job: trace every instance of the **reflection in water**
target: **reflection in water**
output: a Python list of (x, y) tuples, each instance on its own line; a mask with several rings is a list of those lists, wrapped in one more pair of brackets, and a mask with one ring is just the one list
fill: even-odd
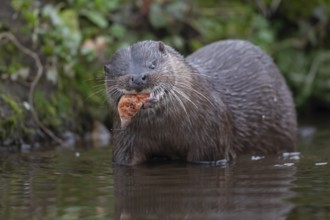
[(96, 150), (79, 153), (81, 156), (77, 157), (75, 152), (71, 151), (44, 152), (16, 155), (10, 155), (0, 157), (0, 219), (12, 220), (23, 219), (105, 219), (108, 216), (113, 216), (113, 206), (111, 165), (108, 148), (103, 150)]
[(85, 150), (78, 148), (71, 150), (58, 149), (53, 151), (16, 154), (0, 154), (0, 219), (10, 220), (43, 219), (51, 220), (100, 219), (142, 220), (155, 219), (201, 219), (205, 220), (214, 219), (287, 219), (291, 220), (312, 219), (330, 219), (330, 193), (329, 189), (330, 179), (329, 171), (330, 161), (330, 129), (318, 129), (313, 139), (299, 144), (300, 160), (281, 159), (274, 157), (267, 157), (261, 160), (254, 160), (242, 157), (234, 164), (224, 167), (212, 167), (178, 163), (162, 163), (145, 165), (136, 167), (114, 166), (111, 162), (111, 148), (89, 149)]
[(137, 167), (111, 166), (111, 148), (84, 150), (78, 154), (74, 151), (64, 150), (0, 156), (0, 219), (97, 219), (119, 219), (123, 220), (136, 219), (217, 219), (221, 218), (232, 219), (284, 219), (292, 205), (284, 200), (292, 195), (290, 188), (295, 172), (295, 167), (278, 167), (273, 165), (287, 161), (273, 158), (267, 158), (257, 161), (253, 161), (248, 158), (242, 158), (235, 164), (225, 167), (211, 167), (188, 164), (172, 163), (152, 164)]
[(285, 219), (286, 214), (292, 209), (292, 204), (284, 200), (294, 195), (290, 190), (295, 171), (295, 167), (283, 167), (273, 166), (277, 163), (285, 163), (276, 158), (267, 158), (267, 160), (254, 161), (242, 158), (238, 162), (227, 167), (209, 167), (185, 164), (167, 164), (144, 166), (134, 168), (119, 166), (114, 167), (115, 195), (115, 207), (116, 219), (126, 220), (131, 219), (224, 219)]
[(329, 127), (330, 117), (326, 121), (323, 117), (322, 119), (320, 128), (312, 139), (307, 142), (303, 142), (298, 145), (303, 153), (303, 157), (297, 165), (296, 181), (293, 181), (295, 196), (289, 200), (296, 205), (294, 208), (289, 214), (287, 218), (292, 220), (301, 219), (309, 219), (326, 220), (330, 219), (330, 131)]

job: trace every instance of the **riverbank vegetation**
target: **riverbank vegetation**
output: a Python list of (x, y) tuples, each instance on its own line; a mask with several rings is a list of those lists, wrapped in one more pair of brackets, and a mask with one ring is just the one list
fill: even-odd
[(96, 123), (101, 122), (111, 127), (103, 86), (103, 63), (119, 48), (144, 39), (162, 40), (185, 55), (208, 43), (222, 39), (237, 38), (249, 40), (261, 47), (274, 58), (293, 92), (298, 111), (302, 113), (319, 108), (330, 109), (330, 0), (296, 0), (288, 1), (274, 0), (234, 1), (198, 0), (194, 1), (180, 0), (141, 0), (137, 1), (125, 0), (68, 0), (64, 1), (4, 0), (0, 13), (0, 146), (9, 146), (51, 139), (60, 143), (69, 134), (83, 135), (91, 131)]

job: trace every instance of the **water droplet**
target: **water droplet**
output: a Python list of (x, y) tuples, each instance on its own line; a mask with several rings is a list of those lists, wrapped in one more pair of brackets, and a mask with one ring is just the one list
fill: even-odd
[(317, 166), (323, 166), (329, 164), (326, 162), (319, 162), (314, 164)]
[(276, 164), (273, 166), (278, 167), (290, 167), (296, 165), (293, 163), (285, 163), (283, 164)]
[(263, 121), (266, 117), (265, 115), (262, 115), (262, 116)]
[(27, 110), (31, 110), (31, 106), (28, 102), (24, 101), (23, 104), (24, 108)]
[(274, 102), (277, 102), (277, 98), (276, 95), (273, 99)]
[(252, 155), (251, 160), (260, 160), (266, 158), (263, 156), (253, 156)]
[(281, 154), (283, 155), (281, 156), (288, 158), (286, 157), (295, 156), (300, 156), (301, 153), (299, 152), (285, 152)]

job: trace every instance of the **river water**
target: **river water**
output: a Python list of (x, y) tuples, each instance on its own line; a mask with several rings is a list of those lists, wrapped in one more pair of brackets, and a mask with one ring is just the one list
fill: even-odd
[(303, 129), (304, 137), (299, 144), (300, 155), (269, 156), (264, 158), (245, 156), (227, 166), (205, 166), (173, 162), (164, 162), (133, 167), (115, 166), (111, 163), (111, 148), (85, 148), (77, 147), (73, 149), (58, 148), (54, 150), (0, 155), (0, 219), (8, 220), (31, 219), (59, 219), (63, 220), (84, 219), (119, 219), (123, 220), (172, 219), (182, 220), (187, 219), (247, 219), (330, 219), (330, 124), (330, 120), (320, 120), (320, 122), (306, 121), (301, 124), (315, 126)]

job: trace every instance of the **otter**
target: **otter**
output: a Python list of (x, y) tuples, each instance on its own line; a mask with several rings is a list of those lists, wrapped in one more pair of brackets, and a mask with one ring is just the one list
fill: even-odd
[[(148, 161), (154, 156), (165, 156), (171, 159), (178, 159), (190, 162), (199, 162), (224, 160), (231, 160), (242, 154), (255, 154), (259, 155), (272, 154), (295, 150), (297, 127), (295, 107), (292, 96), (286, 83), (272, 59), (259, 48), (251, 43), (243, 40), (223, 40), (204, 46), (185, 58), (173, 48), (159, 41), (142, 41), (125, 48), (119, 49), (104, 66), (105, 74), (105, 87), (110, 107), (114, 115), (114, 127), (112, 131), (112, 141), (113, 161), (118, 164), (135, 165)], [(126, 94), (139, 94), (149, 93), (151, 97), (144, 101), (143, 106), (125, 128), (121, 128), (117, 107), (120, 98)]]

